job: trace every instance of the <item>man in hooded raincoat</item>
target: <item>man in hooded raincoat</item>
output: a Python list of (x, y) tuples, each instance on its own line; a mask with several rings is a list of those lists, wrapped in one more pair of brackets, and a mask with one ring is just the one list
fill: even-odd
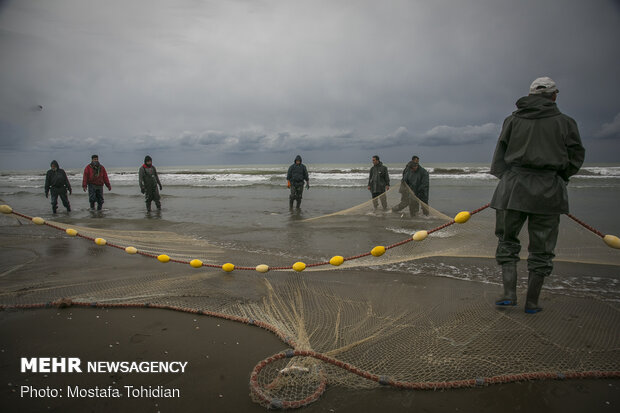
[(557, 240), (560, 215), (569, 212), (567, 184), (570, 177), (578, 172), (584, 160), (585, 153), (576, 122), (571, 118), (561, 113), (555, 102), (559, 92), (554, 81), (547, 77), (537, 78), (531, 85), (529, 95), (517, 100), (517, 110), (505, 120), (495, 151), (490, 172), (500, 180), (490, 204), (496, 211), (496, 234), (498, 241), (496, 260), (502, 267), (504, 294), (496, 301), (496, 305), (516, 305), (517, 264), (520, 250), (519, 233), (526, 220), (528, 221), (529, 244), (528, 270), (529, 274), (525, 308), (525, 313), (536, 313), (542, 310), (537, 303), (545, 277), (551, 274), (553, 267), (554, 250)]
[(160, 196), (159, 192), (162, 188), (162, 185), (160, 181), (155, 167), (152, 163), (152, 158), (148, 155), (144, 158), (144, 163), (139, 170), (139, 184), (141, 191), (145, 196), (145, 200), (147, 211), (151, 211), (151, 204), (154, 200), (157, 210), (161, 209)]
[(84, 170), (82, 186), (84, 191), (88, 190), (90, 209), (94, 209), (95, 202), (97, 204), (97, 210), (101, 210), (104, 202), (103, 193), (103, 188), (104, 184), (111, 192), (111, 187), (106, 170), (99, 162), (98, 155), (91, 155), (91, 163), (86, 166)]
[(301, 204), (304, 186), (304, 180), (306, 183), (306, 189), (309, 189), (309, 175), (306, 166), (302, 164), (302, 159), (300, 155), (296, 155), (294, 162), (289, 168), (287, 174), (287, 187), (290, 188), (289, 207), (291, 210), (293, 207), (293, 202), (296, 201), (296, 208), (300, 208), (300, 204)]
[(71, 209), (67, 194), (67, 190), (72, 195), (72, 189), (65, 171), (59, 168), (59, 164), (55, 159), (51, 163), (51, 169), (47, 171), (45, 183), (45, 195), (47, 199), (49, 193), (51, 192), (51, 204), (53, 213), (57, 212), (58, 205), (57, 200), (60, 196), (63, 205), (69, 213)]

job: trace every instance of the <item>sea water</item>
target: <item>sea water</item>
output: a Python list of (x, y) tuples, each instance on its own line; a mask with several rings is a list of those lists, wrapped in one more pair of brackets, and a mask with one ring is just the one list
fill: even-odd
[[(161, 194), (162, 211), (147, 212), (138, 184), (138, 167), (107, 168), (113, 191), (104, 190), (105, 204), (102, 212), (90, 211), (87, 194), (81, 190), (82, 170), (66, 169), (73, 191), (70, 200), (73, 210), (67, 214), (60, 203), (58, 214), (52, 214), (50, 203), (44, 196), (45, 170), (31, 171), (0, 171), (0, 201), (9, 205), (18, 212), (64, 223), (88, 227), (129, 230), (161, 230), (187, 234), (227, 249), (277, 255), (292, 255), (311, 260), (329, 258), (329, 251), (336, 249), (352, 254), (366, 252), (369, 246), (398, 242), (411, 234), (411, 226), (370, 218), (366, 221), (343, 221), (337, 226), (303, 226), (303, 220), (337, 212), (360, 204), (371, 199), (367, 187), (370, 164), (307, 164), (310, 178), (310, 189), (304, 191), (301, 209), (289, 211), (286, 173), (289, 165), (198, 166), (157, 167), (163, 187)], [(620, 164), (585, 165), (568, 185), (571, 213), (606, 234), (620, 235), (620, 221), (616, 218), (620, 198)], [(422, 164), (430, 173), (429, 205), (450, 217), (461, 211), (471, 211), (488, 203), (498, 182), (489, 172), (489, 164)], [(497, 279), (497, 273), (490, 274), (478, 268), (464, 269), (443, 263), (439, 271), (443, 275), (453, 277), (486, 281)], [(388, 164), (392, 185), (398, 185), (405, 165)], [(417, 273), (424, 265), (405, 263), (387, 268)], [(385, 226), (386, 231), (366, 231), (359, 226), (376, 225)], [(616, 279), (613, 285), (598, 285), (599, 289), (618, 288)], [(489, 210), (484, 212), (486, 219), (492, 219), (493, 213)]]
[[(138, 167), (108, 168), (108, 174), (112, 187), (111, 193), (104, 187), (104, 214), (92, 214), (88, 209), (87, 193), (82, 191), (82, 170), (66, 170), (73, 189), (70, 199), (73, 209), (69, 218), (83, 222), (104, 218), (113, 221), (157, 219), (156, 227), (164, 221), (206, 224), (221, 228), (260, 225), (276, 226), (285, 225), (289, 216), (286, 180), (287, 165), (242, 165), (238, 166), (202, 166), (158, 167), (158, 173), (164, 188), (161, 192), (163, 209), (161, 215), (146, 214), (144, 199), (138, 187)], [(370, 165), (356, 164), (347, 165), (309, 164), (310, 189), (305, 191), (300, 213), (304, 219), (331, 213), (357, 205), (368, 200), (370, 196), (367, 186)], [(616, 216), (620, 192), (620, 164), (586, 165), (572, 178), (568, 186), (571, 212), (606, 233), (620, 233), (620, 223)], [(490, 167), (485, 164), (430, 164), (425, 166), (430, 175), (430, 205), (449, 216), (464, 210), (472, 210), (489, 202), (498, 180), (488, 173)], [(44, 196), (45, 170), (31, 171), (0, 171), (0, 199), (23, 213), (61, 220), (69, 216), (61, 213), (52, 216), (49, 201)], [(404, 165), (388, 165), (392, 184), (398, 184)], [(59, 204), (59, 211), (65, 210)]]

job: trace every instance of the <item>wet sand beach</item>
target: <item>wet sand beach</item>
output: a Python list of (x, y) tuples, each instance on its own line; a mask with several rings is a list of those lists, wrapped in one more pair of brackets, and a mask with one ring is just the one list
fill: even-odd
[[(43, 411), (142, 412), (264, 412), (268, 410), (250, 401), (248, 384), (250, 372), (258, 361), (286, 348), (274, 335), (261, 329), (225, 320), (155, 309), (86, 309), (67, 308), (59, 309), (0, 311), (2, 403), (4, 411), (37, 412)], [(356, 390), (337, 387), (329, 388), (319, 400), (299, 411), (316, 412), (499, 412), (613, 412), (620, 404), (620, 382), (608, 379), (583, 380), (564, 380), (530, 381), (486, 386), (479, 388), (436, 391), (409, 391), (387, 388)], [(80, 374), (79, 378), (70, 374), (19, 374), (19, 357), (28, 355), (73, 356), (88, 360), (184, 360), (189, 362), (187, 372), (181, 375), (145, 374)], [(181, 397), (172, 399), (161, 398), (83, 399), (43, 399), (21, 398), (19, 394), (21, 385), (43, 388), (47, 386), (62, 387), (79, 385), (83, 387), (134, 386), (163, 386), (180, 389)]]
[[(250, 399), (248, 382), (253, 367), (262, 360), (289, 347), (270, 332), (256, 327), (212, 317), (151, 308), (69, 308), (9, 309), (0, 312), (0, 356), (3, 409), (7, 411), (145, 411), (204, 411), (213, 412), (266, 411)], [(209, 277), (234, 285), (240, 297), (251, 295), (253, 285), (240, 283), (241, 273), (224, 274), (220, 269), (193, 269), (173, 263), (162, 264), (153, 259), (126, 254), (113, 248), (101, 248), (86, 240), (66, 237), (48, 228), (37, 227), (27, 222), (22, 224), (4, 218), (0, 230), (0, 286), (4, 304), (37, 302), (38, 297), (50, 297), (57, 288), (61, 298), (75, 294), (82, 296), (105, 281), (122, 289), (127, 280), (152, 277), (179, 280), (191, 273), (193, 278)], [(390, 388), (354, 389), (332, 386), (315, 402), (303, 411), (330, 412), (418, 411), (425, 412), (463, 411), (494, 412), (499, 410), (538, 412), (572, 411), (611, 412), (620, 405), (620, 383), (615, 379), (586, 379), (582, 380), (534, 380), (461, 389), (429, 391), (407, 391)], [(423, 292), (417, 299), (425, 303), (441, 302), (451, 308), (449, 303), (479, 294), (488, 302), (499, 286), (421, 275), (413, 277), (409, 274), (379, 269), (358, 269), (315, 274), (319, 278), (329, 278), (345, 284), (353, 279), (364, 279), (373, 286), (404, 283)], [(77, 357), (85, 361), (182, 361), (188, 363), (187, 371), (181, 374), (161, 373), (20, 373), (20, 357)], [(179, 389), (180, 397), (62, 398), (19, 397), (23, 385), (39, 389), (78, 386), (82, 388), (138, 386)], [(494, 262), (482, 259), (433, 258), (420, 261), (422, 266), (455, 265), (493, 268)], [(617, 275), (615, 266), (589, 266), (559, 263), (557, 272), (566, 274), (594, 271), (602, 278)], [(559, 306), (563, 298), (546, 299)]]

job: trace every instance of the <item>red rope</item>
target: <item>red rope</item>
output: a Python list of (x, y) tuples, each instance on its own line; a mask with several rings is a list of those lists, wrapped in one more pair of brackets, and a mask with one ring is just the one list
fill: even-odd
[(596, 229), (585, 223), (574, 216), (568, 212), (567, 216), (585, 228), (602, 238), (606, 236)]

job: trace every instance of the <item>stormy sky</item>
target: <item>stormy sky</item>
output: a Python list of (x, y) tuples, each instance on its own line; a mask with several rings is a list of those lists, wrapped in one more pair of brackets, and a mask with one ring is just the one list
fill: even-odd
[(379, 154), (387, 164), (402, 163), (417, 153), (425, 163), (490, 161), (503, 119), (514, 110), (514, 102), (527, 93), (530, 82), (538, 76), (551, 76), (559, 87), (558, 107), (578, 122), (589, 162), (620, 162), (620, 0), (414, 0), (358, 1), (316, 0), (173, 0), (0, 0), (0, 170), (47, 167), (53, 158), (69, 169), (85, 165), (96, 152), (105, 166), (130, 166), (141, 163), (146, 153), (153, 156), (155, 165), (183, 165), (289, 163), (298, 152), (309, 163), (369, 162), (370, 155)]

